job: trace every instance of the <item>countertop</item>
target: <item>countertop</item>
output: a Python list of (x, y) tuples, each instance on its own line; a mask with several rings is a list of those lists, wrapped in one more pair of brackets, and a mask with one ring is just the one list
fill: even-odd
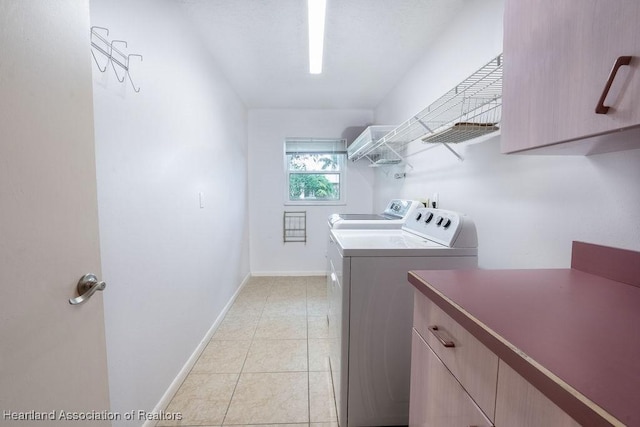
[[(430, 270), (409, 272), (409, 281), (554, 402), (583, 425), (640, 425), (640, 287), (583, 271), (578, 261), (570, 269), (518, 270)], [(625, 277), (634, 276), (640, 262), (632, 266), (633, 272), (623, 271)], [(584, 247), (591, 251), (593, 246)]]

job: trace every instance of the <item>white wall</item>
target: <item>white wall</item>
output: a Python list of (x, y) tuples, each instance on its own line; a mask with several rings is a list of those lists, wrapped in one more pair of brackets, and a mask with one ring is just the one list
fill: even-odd
[[(325, 254), (328, 234), (327, 217), (334, 212), (372, 213), (373, 195), (373, 171), (364, 164), (347, 162), (347, 204), (342, 206), (285, 206), (285, 178), (283, 154), (283, 145), (286, 137), (346, 137), (352, 139), (352, 127), (361, 127), (371, 122), (373, 112), (369, 110), (249, 110), (249, 188), (251, 268), (252, 274), (324, 274), (326, 267)], [(307, 243), (283, 243), (283, 214), (285, 210), (294, 211), (307, 210)]]
[[(143, 54), (143, 63), (131, 58), (131, 75), (141, 91), (135, 94), (129, 82), (118, 83), (111, 68), (101, 74), (93, 64), (97, 172), (103, 276), (108, 285), (104, 294), (111, 402), (113, 411), (152, 410), (221, 312), (249, 271), (247, 196), (247, 117), (245, 107), (223, 78), (174, 2), (161, 0), (91, 0), (91, 24), (110, 28), (109, 39), (126, 39), (129, 52)], [(198, 192), (204, 192), (204, 209), (199, 208)]]
[[(479, 238), (479, 265), (485, 268), (525, 268), (568, 267), (570, 263), (571, 241), (579, 240), (640, 251), (640, 192), (636, 189), (640, 178), (640, 150), (585, 157), (574, 156), (499, 155), (500, 136), (494, 136), (483, 141), (460, 144), (453, 147), (466, 158), (461, 163), (443, 147), (439, 146), (408, 158), (414, 169), (407, 168), (406, 180), (393, 180), (381, 173), (376, 174), (375, 199), (374, 206), (378, 209), (391, 197), (428, 197), (438, 191), (441, 208), (466, 212), (476, 222)], [(434, 44), (430, 50), (376, 109), (376, 123), (400, 123), (426, 106), (502, 51), (502, 18), (503, 0), (472, 0), (458, 19)], [(409, 147), (413, 152), (425, 147), (418, 142)]]

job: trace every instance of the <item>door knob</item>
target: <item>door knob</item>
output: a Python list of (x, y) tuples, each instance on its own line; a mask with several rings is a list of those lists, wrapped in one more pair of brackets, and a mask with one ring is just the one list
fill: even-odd
[(72, 298), (68, 300), (71, 305), (77, 305), (81, 304), (85, 302), (97, 291), (101, 291), (105, 289), (106, 285), (105, 281), (98, 281), (97, 277), (93, 274), (89, 273), (84, 275), (79, 281), (77, 285), (78, 297)]

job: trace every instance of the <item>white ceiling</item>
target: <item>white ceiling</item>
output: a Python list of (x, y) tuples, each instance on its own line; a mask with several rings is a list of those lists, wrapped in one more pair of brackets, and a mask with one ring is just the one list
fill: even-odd
[(423, 54), (437, 35), (454, 17), (468, 0), (327, 0), (323, 75), (308, 74), (307, 0), (180, 0), (202, 37), (212, 56), (248, 108), (374, 108)]

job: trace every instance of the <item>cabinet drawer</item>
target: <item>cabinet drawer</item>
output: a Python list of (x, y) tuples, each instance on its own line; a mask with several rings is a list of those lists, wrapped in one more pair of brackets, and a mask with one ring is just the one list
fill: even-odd
[(430, 348), (414, 330), (412, 336), (411, 389), (409, 426), (423, 427), (427, 426), (438, 427), (456, 427), (467, 426), (486, 427), (494, 425), (486, 417), (476, 404), (446, 368)]
[[(429, 345), (487, 416), (494, 422), (498, 367), (498, 357), (442, 310), (420, 292), (416, 290), (414, 301), (414, 328)], [(447, 347), (440, 341), (439, 337), (443, 340), (450, 341), (453, 347)], [(432, 330), (435, 326), (438, 330)]]

